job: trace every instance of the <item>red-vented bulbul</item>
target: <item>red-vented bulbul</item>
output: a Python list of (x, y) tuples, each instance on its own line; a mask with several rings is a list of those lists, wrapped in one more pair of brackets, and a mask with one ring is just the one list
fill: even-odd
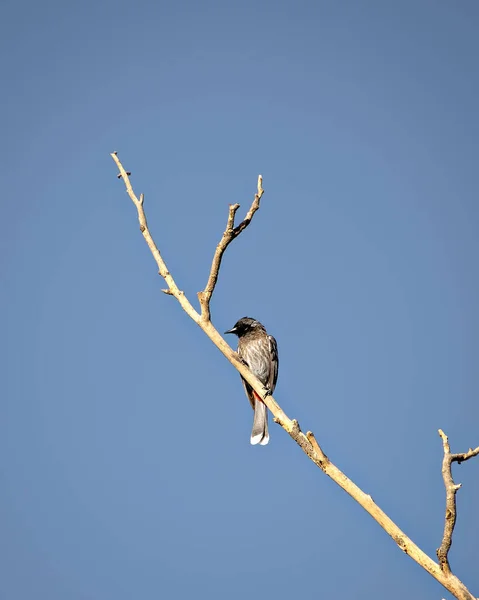
[[(263, 325), (257, 320), (247, 317), (242, 317), (231, 330), (225, 332), (226, 334), (233, 333), (238, 336), (238, 353), (240, 357), (254, 375), (260, 380), (270, 393), (274, 391), (278, 375), (278, 359), (277, 344), (275, 338), (267, 333)], [(246, 394), (254, 411), (254, 419), (250, 441), (252, 445), (258, 444), (265, 445), (269, 442), (267, 408), (262, 400), (246, 381), (242, 378)]]

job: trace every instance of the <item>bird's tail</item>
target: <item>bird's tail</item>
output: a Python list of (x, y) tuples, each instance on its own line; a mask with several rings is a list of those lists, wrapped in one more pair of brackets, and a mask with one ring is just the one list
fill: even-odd
[(253, 391), (255, 403), (254, 410), (254, 419), (250, 442), (253, 445), (259, 444), (264, 445), (268, 444), (269, 440), (268, 425), (268, 418), (267, 407), (257, 394)]

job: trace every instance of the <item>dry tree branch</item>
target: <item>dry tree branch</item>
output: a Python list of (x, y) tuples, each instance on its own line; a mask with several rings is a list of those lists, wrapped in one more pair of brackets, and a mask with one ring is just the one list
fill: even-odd
[[(119, 177), (123, 179), (129, 196), (137, 209), (141, 231), (158, 266), (159, 272), (169, 286), (164, 292), (175, 297), (187, 314), (191, 317), (242, 376), (260, 396), (274, 416), (274, 421), (284, 429), (316, 465), (370, 514), (373, 519), (387, 532), (399, 547), (404, 552), (422, 567), (459, 600), (477, 600), (456, 576), (444, 570), (415, 544), (385, 513), (373, 500), (371, 496), (364, 492), (330, 461), (319, 445), (312, 432), (303, 433), (297, 421), (289, 418), (259, 380), (254, 376), (220, 335), (211, 322), (209, 305), (217, 280), (223, 254), (229, 244), (248, 226), (259, 207), (263, 192), (261, 175), (258, 179), (258, 190), (252, 205), (241, 225), (234, 227), (234, 221), (239, 205), (230, 205), (226, 230), (215, 251), (208, 281), (204, 290), (198, 293), (201, 309), (201, 315), (194, 309), (182, 291), (178, 288), (149, 232), (143, 206), (143, 195), (138, 199), (134, 193), (127, 173), (119, 160), (116, 152), (111, 154), (120, 172)], [(470, 452), (464, 455), (452, 455), (455, 461), (459, 462), (473, 456)]]
[(262, 176), (258, 175), (257, 192), (250, 208), (244, 220), (235, 228), (235, 215), (240, 206), (239, 204), (230, 205), (226, 229), (217, 247), (214, 255), (208, 280), (204, 290), (197, 293), (201, 307), (201, 316), (203, 321), (210, 321), (210, 301), (216, 285), (223, 255), (228, 246), (249, 224), (260, 205), (260, 200), (264, 192), (262, 185)]
[(120, 172), (118, 177), (123, 179), (128, 194), (137, 209), (140, 229), (147, 244), (158, 266), (159, 273), (165, 280), (168, 286), (168, 290), (163, 290), (166, 294), (174, 296), (188, 315), (198, 324), (200, 316), (187, 299), (183, 291), (179, 290), (175, 281), (169, 271), (149, 231), (146, 217), (143, 206), (144, 202), (144, 195), (140, 194), (139, 200), (134, 192), (129, 179), (129, 175), (123, 167), (118, 157), (116, 152), (110, 153)]
[(445, 521), (443, 537), (441, 545), (436, 551), (440, 567), (445, 574), (451, 573), (448, 557), (449, 550), (452, 544), (452, 537), (455, 526), (457, 516), (456, 505), (456, 492), (460, 489), (462, 484), (455, 484), (452, 475), (452, 463), (455, 462), (461, 463), (475, 456), (479, 455), (479, 446), (474, 449), (470, 448), (468, 452), (453, 454), (451, 452), (447, 435), (440, 429), (437, 431), (442, 439), (444, 455), (442, 465), (442, 474), (446, 491), (446, 500)]

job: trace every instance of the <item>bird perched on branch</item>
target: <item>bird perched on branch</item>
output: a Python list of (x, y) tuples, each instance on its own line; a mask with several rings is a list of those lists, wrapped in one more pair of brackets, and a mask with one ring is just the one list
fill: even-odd
[[(225, 332), (226, 335), (232, 333), (238, 336), (238, 353), (240, 357), (254, 375), (260, 380), (270, 393), (274, 391), (278, 375), (278, 359), (277, 344), (275, 338), (268, 334), (264, 326), (257, 320), (247, 317), (243, 317), (235, 324), (233, 328)], [(263, 401), (247, 382), (242, 378), (246, 394), (254, 411), (253, 427), (250, 441), (252, 445), (259, 444), (266, 445), (269, 441), (267, 408)]]

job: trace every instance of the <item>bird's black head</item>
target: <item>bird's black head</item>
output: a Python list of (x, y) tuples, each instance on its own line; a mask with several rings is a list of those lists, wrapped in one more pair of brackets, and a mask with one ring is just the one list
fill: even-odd
[(254, 330), (259, 329), (264, 330), (263, 325), (258, 321), (252, 318), (247, 317), (243, 317), (235, 324), (233, 328), (225, 332), (225, 334), (235, 334), (240, 337)]

